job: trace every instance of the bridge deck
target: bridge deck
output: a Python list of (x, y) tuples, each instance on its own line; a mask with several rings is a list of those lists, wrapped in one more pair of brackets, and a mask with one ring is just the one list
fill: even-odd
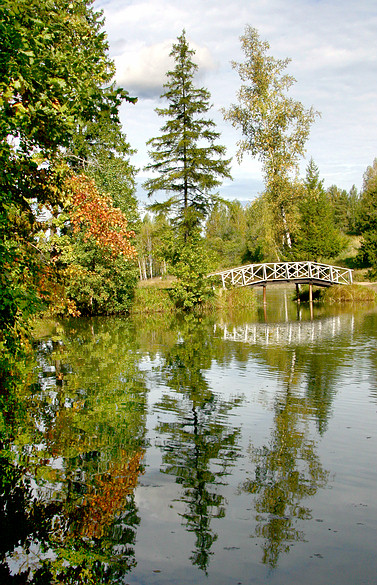
[(246, 286), (265, 286), (269, 283), (285, 283), (289, 282), (327, 287), (336, 284), (352, 284), (352, 270), (346, 268), (334, 266), (313, 262), (306, 261), (304, 262), (285, 262), (254, 264), (245, 265), (216, 272), (208, 275), (208, 277), (221, 277), (223, 288), (227, 288), (227, 286), (239, 287)]

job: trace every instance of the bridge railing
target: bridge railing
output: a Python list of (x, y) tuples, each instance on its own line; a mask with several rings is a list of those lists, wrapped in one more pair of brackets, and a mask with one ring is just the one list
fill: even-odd
[(208, 275), (221, 277), (223, 287), (232, 286), (253, 286), (270, 282), (285, 282), (289, 281), (298, 282), (303, 281), (326, 285), (335, 284), (352, 284), (352, 270), (346, 268), (313, 262), (307, 261), (301, 262), (284, 262), (253, 264), (246, 265), (215, 272)]

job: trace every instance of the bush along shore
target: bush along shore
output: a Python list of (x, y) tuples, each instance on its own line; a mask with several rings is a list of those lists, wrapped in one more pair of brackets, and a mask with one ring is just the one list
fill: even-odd
[[(141, 281), (136, 291), (130, 314), (170, 312), (176, 311), (177, 307), (171, 294), (171, 279), (152, 279), (148, 281)], [(327, 288), (319, 287), (313, 287), (313, 301), (322, 303), (377, 302), (377, 283), (365, 282), (361, 282), (348, 285), (334, 285)], [(212, 296), (195, 308), (205, 311), (230, 310), (244, 310), (257, 309), (257, 296), (254, 287), (239, 287), (230, 289), (214, 288)], [(309, 285), (300, 286), (299, 301), (304, 302), (309, 302)], [(297, 300), (296, 292), (293, 300)]]
[(335, 285), (323, 290), (321, 295), (320, 300), (327, 303), (360, 302), (377, 302), (377, 294), (375, 290), (372, 286), (366, 286), (358, 284), (353, 284), (351, 285)]
[[(164, 313), (178, 311), (171, 294), (171, 288), (163, 281), (160, 283), (156, 282), (149, 286), (140, 286), (136, 289), (131, 311), (131, 315)], [(257, 304), (255, 291), (247, 286), (243, 288), (225, 289), (215, 289), (212, 296), (204, 302), (195, 306), (194, 310), (203, 312), (222, 311), (251, 310), (255, 310)]]
[[(178, 310), (171, 294), (171, 289), (168, 282), (162, 281), (155, 281), (146, 286), (145, 283), (137, 288), (130, 312), (131, 315), (144, 314), (173, 313)], [(202, 303), (195, 306), (194, 310), (200, 312), (254, 310), (257, 306), (257, 298), (254, 289), (249, 287), (239, 287), (241, 288), (225, 289), (220, 288), (213, 291), (213, 296)], [(313, 302), (329, 303), (368, 302), (377, 303), (377, 286), (369, 283), (363, 284), (341, 285), (335, 285), (328, 288), (322, 288), (318, 287), (313, 290)], [(309, 286), (301, 287), (299, 298), (300, 302), (309, 302)]]
[[(376, 288), (372, 285), (368, 283), (363, 284), (341, 285), (336, 285), (326, 288), (317, 288), (313, 290), (313, 302), (330, 303), (363, 302), (377, 302), (377, 295)], [(309, 286), (304, 286), (299, 295), (299, 300), (302, 302), (309, 302)]]

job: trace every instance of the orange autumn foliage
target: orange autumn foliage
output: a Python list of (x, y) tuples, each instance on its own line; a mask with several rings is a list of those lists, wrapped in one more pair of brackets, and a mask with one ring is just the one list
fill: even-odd
[(122, 211), (118, 208), (114, 207), (111, 197), (98, 192), (94, 181), (83, 175), (71, 176), (67, 182), (67, 186), (70, 193), (72, 204), (72, 209), (70, 213), (70, 219), (72, 223), (74, 232), (84, 231), (86, 240), (91, 237), (95, 240), (96, 244), (108, 250), (113, 258), (119, 255), (123, 255), (129, 258), (134, 258), (136, 255), (136, 251), (130, 240), (134, 237), (134, 232), (127, 229), (128, 222)]

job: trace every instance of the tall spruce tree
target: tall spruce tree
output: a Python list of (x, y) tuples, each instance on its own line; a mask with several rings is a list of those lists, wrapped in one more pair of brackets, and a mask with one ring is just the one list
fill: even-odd
[(149, 154), (153, 162), (144, 168), (159, 175), (145, 181), (144, 186), (150, 196), (162, 190), (168, 195), (167, 201), (153, 204), (149, 207), (155, 211), (164, 211), (172, 215), (173, 220), (181, 227), (186, 240), (201, 220), (206, 218), (217, 197), (212, 191), (220, 185), (223, 178), (230, 178), (230, 160), (224, 159), (225, 147), (215, 143), (220, 135), (215, 129), (215, 123), (204, 116), (210, 108), (210, 92), (204, 88), (196, 88), (193, 80), (198, 67), (192, 60), (195, 51), (189, 48), (184, 30), (169, 54), (175, 59), (175, 68), (167, 73), (167, 81), (164, 85), (165, 91), (160, 97), (168, 102), (166, 107), (155, 109), (158, 115), (168, 119), (161, 129), (162, 134), (158, 137), (150, 139), (147, 144), (152, 147)]

